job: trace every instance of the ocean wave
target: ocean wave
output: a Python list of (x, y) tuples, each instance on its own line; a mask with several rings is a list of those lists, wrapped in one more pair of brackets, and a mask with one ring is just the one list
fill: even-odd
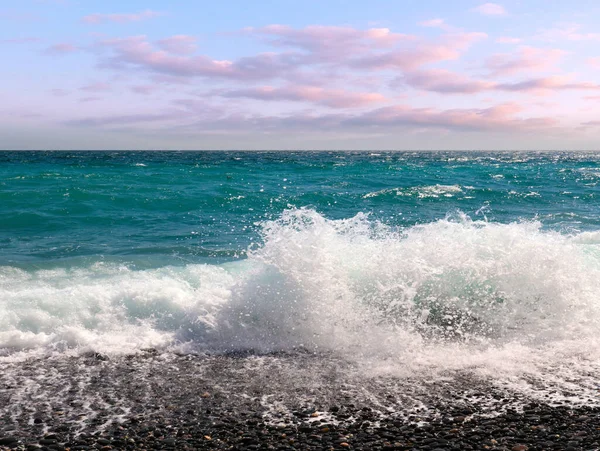
[(392, 228), (361, 214), (349, 219), (331, 220), (310, 209), (287, 210), (278, 219), (262, 223), (262, 243), (249, 249), (245, 260), (218, 265), (198, 264), (138, 270), (123, 265), (98, 263), (78, 268), (63, 268), (27, 271), (9, 266), (0, 267), (0, 348), (6, 359), (33, 353), (96, 352), (120, 354), (147, 348), (176, 349), (180, 352), (223, 352), (248, 349), (265, 352), (302, 348), (317, 352), (333, 352), (359, 360), (369, 360), (371, 368), (397, 366), (446, 370), (476, 367), (486, 371), (535, 371), (536, 366), (568, 361), (593, 361), (600, 356), (600, 305), (597, 294), (600, 290), (600, 243), (596, 233), (568, 235), (542, 230), (540, 222), (502, 224), (474, 221), (463, 215), (404, 229)]
[(463, 192), (462, 186), (454, 185), (437, 185), (403, 188), (390, 188), (368, 193), (363, 196), (363, 198), (372, 198), (386, 195), (411, 196), (422, 198), (453, 197), (454, 194)]

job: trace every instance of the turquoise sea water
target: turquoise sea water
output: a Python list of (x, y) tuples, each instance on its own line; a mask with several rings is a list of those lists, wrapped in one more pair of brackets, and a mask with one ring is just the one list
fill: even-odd
[(443, 371), (473, 369), (495, 373), (541, 373), (550, 367), (576, 372), (559, 376), (566, 379), (593, 372), (600, 353), (600, 153), (354, 152), (0, 152), (0, 357), (7, 358), (33, 353), (94, 351), (123, 354), (149, 348), (195, 352), (218, 352), (245, 349), (269, 352), (299, 348), (396, 363), (410, 373), (422, 367)]
[(361, 212), (390, 226), (408, 227), (454, 216), (461, 212), (473, 219), (502, 223), (537, 219), (543, 228), (568, 233), (600, 229), (600, 154), (580, 153), (364, 152), (0, 152), (0, 264), (28, 268), (81, 264), (96, 261), (128, 262), (145, 267), (202, 262), (220, 262), (243, 257), (250, 243), (260, 241), (260, 222), (278, 218), (285, 209), (307, 207), (330, 219), (350, 218)]

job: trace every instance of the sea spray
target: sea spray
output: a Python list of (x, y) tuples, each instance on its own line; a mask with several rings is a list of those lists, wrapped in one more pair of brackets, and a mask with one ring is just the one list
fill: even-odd
[(41, 352), (76, 352), (129, 353), (148, 348), (208, 353), (251, 351), (261, 353), (301, 350), (335, 355), (367, 366), (370, 371), (410, 375), (424, 370), (437, 372), (474, 370), (482, 374), (536, 374), (561, 364), (570, 372), (588, 372), (600, 355), (599, 322), (600, 257), (597, 240), (590, 234), (567, 235), (543, 230), (538, 222), (493, 223), (473, 220), (461, 214), (442, 220), (406, 228), (390, 227), (364, 214), (341, 220), (331, 220), (311, 209), (293, 209), (262, 225), (263, 242), (250, 248), (247, 259), (220, 265), (190, 265), (138, 270), (122, 265), (95, 264), (84, 268), (26, 271), (3, 266), (0, 279), (0, 339), (5, 359)]

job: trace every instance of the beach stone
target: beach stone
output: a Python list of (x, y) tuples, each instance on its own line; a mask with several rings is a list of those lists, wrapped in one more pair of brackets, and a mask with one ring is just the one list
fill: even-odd
[[(97, 378), (97, 386), (81, 393), (66, 393), (64, 403), (56, 399), (50, 407), (33, 406), (26, 414), (51, 412), (60, 407), (66, 414), (60, 418), (56, 417), (48, 422), (49, 433), (41, 439), (55, 442), (44, 449), (129, 449), (275, 449), (330, 450), (334, 449), (393, 450), (496, 450), (500, 451), (567, 450), (600, 450), (600, 408), (593, 406), (553, 406), (540, 403), (532, 409), (525, 404), (525, 413), (504, 413), (500, 410), (496, 418), (485, 417), (496, 404), (478, 406), (478, 401), (468, 401), (457, 385), (450, 387), (457, 392), (444, 397), (443, 387), (432, 392), (432, 398), (421, 398), (424, 406), (402, 413), (402, 406), (385, 404), (387, 386), (382, 382), (381, 395), (382, 405), (373, 405), (350, 390), (338, 392), (335, 384), (311, 387), (303, 385), (298, 392), (286, 391), (288, 385), (275, 387), (279, 392), (273, 393), (270, 387), (259, 387), (243, 369), (246, 357), (226, 358), (173, 357), (162, 367), (160, 361), (152, 361), (152, 375), (147, 378), (126, 361), (142, 365), (139, 357), (115, 359), (94, 367), (91, 377)], [(29, 423), (31, 417), (23, 415), (24, 421), (2, 424), (4, 439), (8, 437), (22, 438), (23, 444), (40, 440), (40, 426)], [(96, 389), (107, 398), (93, 418), (80, 419), (84, 403), (73, 403), (75, 397), (98, 396)], [(312, 414), (330, 410), (332, 405), (342, 405), (338, 412), (347, 418), (344, 422), (333, 412), (309, 420)], [(39, 449), (41, 445), (24, 445), (17, 440), (12, 446), (0, 445), (1, 449)], [(268, 410), (261, 400), (265, 394), (276, 402), (276, 411)], [(217, 388), (208, 383), (211, 364), (215, 369)], [(202, 400), (197, 394), (206, 391), (224, 394)], [(77, 370), (70, 364), (55, 372), (67, 374)], [(172, 366), (178, 367), (179, 384), (173, 375)], [(327, 397), (320, 405), (313, 396)], [(510, 403), (523, 403), (519, 398), (509, 398)], [(272, 371), (270, 381), (276, 379), (276, 371)], [(466, 420), (465, 410), (473, 411)], [(487, 400), (493, 399), (493, 394), (487, 393)], [(223, 367), (236, 370), (228, 373)], [(146, 384), (143, 391), (137, 384)], [(227, 395), (224, 386), (232, 389)], [(131, 409), (127, 414), (121, 406)], [(55, 360), (44, 365), (56, 365)], [(105, 372), (112, 367), (115, 373)], [(464, 423), (456, 421), (464, 416)], [(466, 406), (455, 403), (471, 403)]]
[(513, 451), (526, 451), (530, 448), (526, 445), (522, 444), (516, 444), (518, 445), (514, 445), (511, 449)]
[(0, 445), (7, 446), (11, 446), (17, 444), (19, 440), (15, 437), (10, 436), (6, 437), (0, 437)]

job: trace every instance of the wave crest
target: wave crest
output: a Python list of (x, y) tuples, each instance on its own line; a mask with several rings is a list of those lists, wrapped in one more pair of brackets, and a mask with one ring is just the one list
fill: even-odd
[(579, 356), (584, 342), (589, 359), (600, 356), (599, 334), (600, 244), (594, 234), (568, 235), (543, 230), (538, 222), (502, 224), (474, 221), (463, 215), (405, 229), (392, 228), (361, 214), (345, 220), (331, 220), (310, 209), (286, 210), (279, 219), (263, 223), (263, 243), (249, 250), (247, 259), (222, 265), (192, 265), (136, 271), (128, 267), (99, 263), (85, 268), (25, 271), (9, 267), (0, 268), (0, 346), (8, 356), (22, 350), (70, 352), (90, 351), (121, 353), (149, 347), (215, 352), (250, 349), (268, 352), (298, 348), (338, 353), (358, 359), (401, 362), (407, 367), (424, 366), (444, 369), (477, 366), (491, 370), (528, 367), (541, 359), (547, 363), (559, 358)]

